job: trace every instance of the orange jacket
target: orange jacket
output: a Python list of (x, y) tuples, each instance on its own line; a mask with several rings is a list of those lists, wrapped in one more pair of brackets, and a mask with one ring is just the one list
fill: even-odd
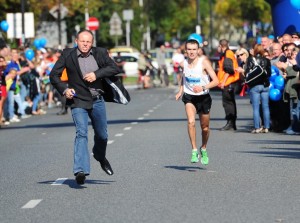
[(68, 76), (66, 70), (67, 69), (64, 69), (61, 77), (61, 81), (67, 82), (68, 80)]
[[(231, 59), (233, 61), (233, 65), (235, 72), (233, 75), (229, 75), (225, 83), (225, 86), (227, 86), (233, 83), (240, 79), (239, 72), (235, 70), (238, 68), (238, 63), (236, 58), (234, 54), (231, 50), (226, 50), (226, 57)], [(225, 74), (225, 71), (223, 69), (223, 65), (224, 59), (225, 57), (222, 57), (219, 61), (219, 69), (217, 75), (220, 85), (219, 83), (219, 87), (222, 82), (223, 82)]]

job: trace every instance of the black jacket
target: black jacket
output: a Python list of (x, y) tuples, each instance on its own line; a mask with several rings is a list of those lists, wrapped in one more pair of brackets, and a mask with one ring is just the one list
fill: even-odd
[[(100, 88), (100, 86), (103, 86), (105, 90), (109, 89), (106, 82), (103, 78), (109, 78), (116, 81), (116, 77), (112, 77), (121, 72), (116, 64), (109, 56), (106, 49), (98, 47), (93, 47), (92, 50), (93, 55), (99, 67), (95, 72), (97, 80), (91, 84), (87, 83), (83, 78), (79, 65), (77, 53), (77, 48), (68, 48), (63, 50), (62, 54), (59, 59), (55, 64), (50, 74), (50, 79), (51, 83), (58, 91), (61, 95), (68, 88), (74, 88), (76, 95), (72, 100), (67, 100), (67, 104), (73, 107), (78, 107), (87, 109), (91, 109), (93, 104), (93, 99), (88, 87)], [(68, 82), (63, 82), (60, 78), (65, 67), (68, 75)], [(108, 94), (110, 92), (104, 92), (104, 94)]]
[[(262, 85), (269, 86), (269, 78), (271, 75), (271, 64), (270, 60), (264, 57), (259, 54), (255, 56), (255, 58), (256, 62), (265, 70), (265, 74), (266, 74), (264, 78), (260, 79), (259, 80), (259, 81), (255, 83), (255, 85), (249, 87), (253, 87), (257, 85)], [(245, 73), (247, 76), (247, 73), (255, 67), (255, 64), (253, 56), (249, 56), (246, 62), (246, 66)]]

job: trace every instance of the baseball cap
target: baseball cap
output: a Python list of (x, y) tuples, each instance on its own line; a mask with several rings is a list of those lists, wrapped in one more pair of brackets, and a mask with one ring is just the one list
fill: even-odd
[(191, 33), (193, 34), (190, 34), (187, 40), (189, 41), (190, 40), (196, 40), (200, 46), (200, 43), (201, 45), (203, 41), (202, 36), (196, 33)]

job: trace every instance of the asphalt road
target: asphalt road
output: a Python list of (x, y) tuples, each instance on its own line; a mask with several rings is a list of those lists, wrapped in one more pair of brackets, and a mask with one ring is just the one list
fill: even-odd
[[(158, 88), (145, 90), (129, 89), (133, 100), (127, 106), (107, 103), (107, 110), (109, 126), (109, 142), (107, 156), (115, 172), (113, 176), (106, 175), (94, 159), (91, 163), (91, 174), (82, 187), (77, 185), (72, 174), (74, 129), (70, 114), (63, 116), (56, 116), (57, 108), (49, 109), (46, 115), (32, 117), (0, 130), (0, 223), (55, 222), (86, 222), (117, 223), (130, 222), (189, 223), (195, 222), (218, 223), (237, 223), (300, 222), (300, 183), (299, 174), (300, 142), (299, 136), (290, 136), (278, 133), (258, 134), (249, 133), (252, 121), (251, 108), (247, 97), (237, 99), (238, 109), (237, 132), (222, 132), (218, 130), (225, 124), (220, 92), (212, 92), (213, 104), (211, 115), (211, 133), (208, 145), (208, 153), (211, 161), (208, 166), (190, 163), (191, 148), (188, 139), (183, 103), (174, 100), (175, 93), (173, 88)], [(90, 126), (89, 137), (89, 144), (92, 148), (93, 132)], [(201, 137), (197, 124), (199, 144)]]

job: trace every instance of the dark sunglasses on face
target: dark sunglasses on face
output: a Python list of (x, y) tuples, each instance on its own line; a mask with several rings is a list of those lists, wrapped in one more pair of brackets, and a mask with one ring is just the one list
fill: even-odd
[(243, 53), (239, 54), (238, 53), (237, 57), (240, 57), (245, 54)]

